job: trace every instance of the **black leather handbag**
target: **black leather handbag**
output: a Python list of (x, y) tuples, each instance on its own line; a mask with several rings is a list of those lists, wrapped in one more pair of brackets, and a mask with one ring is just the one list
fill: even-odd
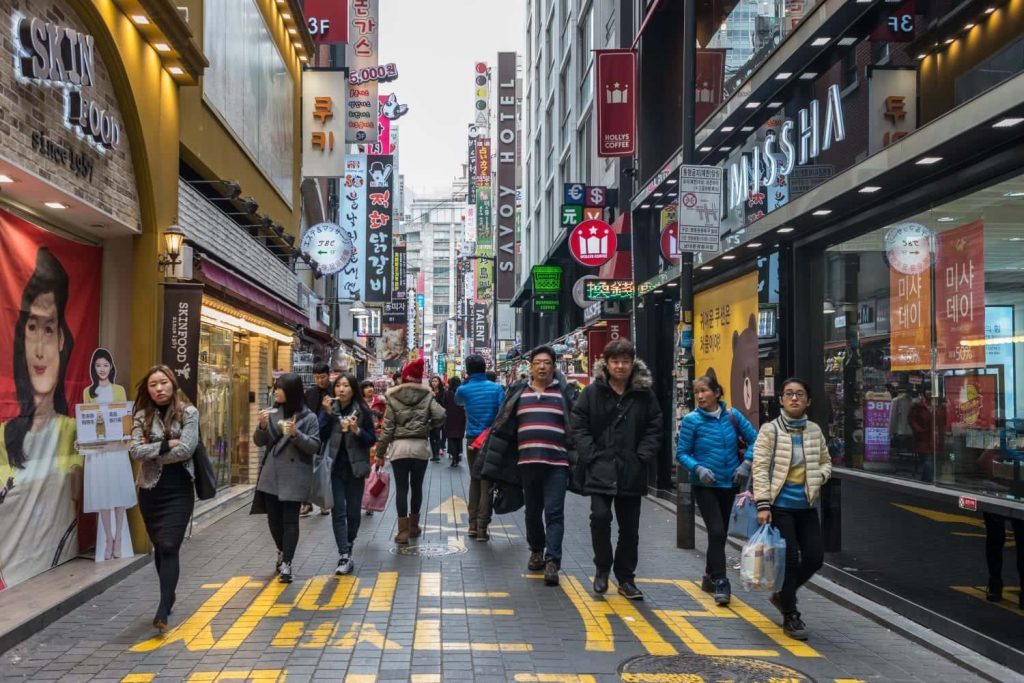
[(216, 494), (216, 477), (213, 466), (201, 437), (201, 431), (198, 442), (192, 457), (194, 473), (194, 485), (198, 500), (208, 500), (214, 498)]

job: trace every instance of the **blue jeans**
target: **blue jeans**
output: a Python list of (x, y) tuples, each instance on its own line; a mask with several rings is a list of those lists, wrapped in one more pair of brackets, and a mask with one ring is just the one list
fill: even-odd
[(531, 552), (545, 552), (545, 560), (551, 560), (560, 565), (562, 554), (562, 543), (564, 532), (564, 503), (569, 480), (569, 468), (565, 467), (533, 463), (520, 466), (525, 502), (525, 520), (528, 544)]
[(353, 478), (347, 481), (343, 480), (337, 473), (332, 473), (331, 481), (334, 504), (331, 512), (333, 530), (339, 554), (343, 555), (350, 554), (352, 545), (357, 535), (361, 520), (361, 500), (364, 492), (365, 478)]

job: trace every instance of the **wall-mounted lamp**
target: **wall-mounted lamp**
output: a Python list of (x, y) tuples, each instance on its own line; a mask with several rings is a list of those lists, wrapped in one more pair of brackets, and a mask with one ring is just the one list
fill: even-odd
[(168, 268), (172, 269), (181, 263), (180, 256), (186, 235), (177, 224), (173, 224), (164, 231), (164, 241), (166, 249), (166, 253), (160, 254), (158, 260), (158, 268), (165, 273)]

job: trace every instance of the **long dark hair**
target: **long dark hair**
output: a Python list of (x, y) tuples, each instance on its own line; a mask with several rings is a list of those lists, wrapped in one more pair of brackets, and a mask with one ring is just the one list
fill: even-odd
[(104, 359), (108, 361), (111, 367), (108, 379), (109, 384), (114, 384), (116, 376), (116, 368), (112, 356), (108, 350), (104, 348), (97, 348), (93, 353), (89, 367), (90, 375), (92, 383), (88, 390), (88, 395), (93, 398), (97, 397), (97, 390), (100, 381), (96, 372), (95, 367), (96, 361), (100, 359)]
[(339, 381), (346, 381), (349, 385), (353, 394), (352, 404), (359, 413), (361, 417), (370, 413), (370, 409), (362, 395), (362, 387), (365, 383), (360, 383), (353, 373), (341, 373), (335, 380), (331, 388), (332, 392), (332, 396), (335, 396), (335, 388)]
[(155, 403), (149, 393), (148, 382), (155, 373), (159, 372), (165, 375), (172, 385), (173, 393), (171, 401), (163, 418), (164, 422), (165, 432), (170, 423), (176, 420), (180, 424), (184, 424), (184, 408), (191, 404), (181, 390), (174, 373), (170, 367), (162, 364), (158, 364), (151, 367), (136, 386), (136, 397), (133, 410), (133, 415), (142, 412), (144, 419), (144, 432), (149, 435), (153, 421), (161, 407)]
[(283, 390), (285, 397), (285, 402), (282, 407), (285, 419), (289, 419), (302, 411), (305, 407), (305, 401), (303, 385), (301, 377), (297, 374), (293, 373), (285, 373), (277, 379), (274, 386)]
[(55, 413), (68, 416), (68, 404), (64, 386), (67, 367), (73, 348), (73, 336), (65, 318), (69, 287), (69, 277), (61, 264), (48, 248), (42, 247), (37, 251), (35, 268), (22, 293), (21, 310), (14, 329), (13, 374), (19, 409), (18, 416), (6, 422), (4, 440), (9, 462), (13, 467), (25, 468), (24, 439), (32, 424), (35, 412), (34, 392), (27, 366), (25, 330), (30, 316), (31, 305), (41, 295), (52, 293), (55, 299), (59, 331), (63, 339), (63, 347), (60, 352), (57, 383), (53, 393), (53, 402)]

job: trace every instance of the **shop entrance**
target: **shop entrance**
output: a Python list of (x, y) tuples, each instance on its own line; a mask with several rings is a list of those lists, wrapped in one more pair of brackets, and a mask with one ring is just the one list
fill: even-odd
[(205, 323), (201, 329), (198, 397), (202, 435), (216, 474), (218, 488), (248, 481), (248, 453), (249, 341), (248, 336)]

